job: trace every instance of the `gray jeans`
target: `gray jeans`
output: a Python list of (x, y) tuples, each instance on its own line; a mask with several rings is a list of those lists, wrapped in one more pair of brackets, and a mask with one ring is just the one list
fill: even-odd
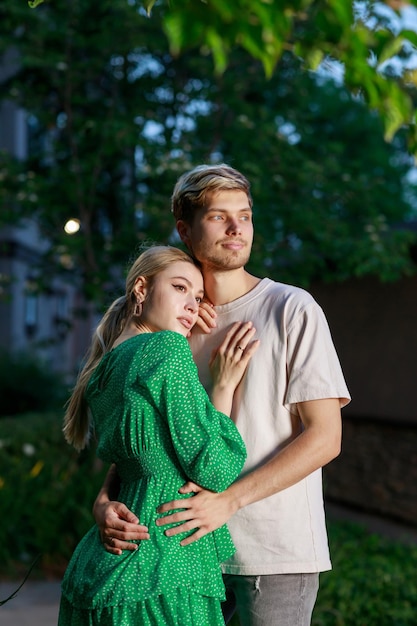
[(315, 604), (319, 586), (319, 573), (311, 574), (288, 574), (253, 576), (233, 575), (227, 574), (223, 576), (226, 587), (226, 601), (222, 606), (226, 625), (236, 611), (238, 615), (241, 626), (310, 626), (313, 609)]

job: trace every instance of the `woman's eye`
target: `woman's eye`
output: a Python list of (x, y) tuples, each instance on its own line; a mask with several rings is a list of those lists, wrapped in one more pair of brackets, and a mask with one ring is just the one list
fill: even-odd
[(185, 292), (186, 289), (184, 285), (174, 285), (174, 287), (178, 290), (182, 292)]
[(203, 300), (202, 297), (196, 297), (196, 300), (197, 304), (201, 304), (202, 300)]

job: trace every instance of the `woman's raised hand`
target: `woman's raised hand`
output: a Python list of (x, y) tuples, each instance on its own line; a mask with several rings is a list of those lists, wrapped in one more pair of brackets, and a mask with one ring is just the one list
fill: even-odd
[(237, 386), (240, 382), (251, 358), (256, 351), (259, 345), (259, 340), (253, 340), (256, 330), (251, 322), (236, 322), (229, 330), (220, 346), (213, 351), (209, 363), (211, 373), (213, 381), (213, 390), (216, 389), (220, 391), (228, 389), (234, 391)]
[(217, 315), (215, 311), (214, 307), (209, 301), (203, 300), (199, 306), (199, 315), (196, 324), (205, 334), (209, 334), (212, 329), (216, 327), (216, 319)]

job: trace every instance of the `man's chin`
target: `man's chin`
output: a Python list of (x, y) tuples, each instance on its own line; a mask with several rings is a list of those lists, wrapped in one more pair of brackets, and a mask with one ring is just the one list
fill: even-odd
[(218, 271), (223, 272), (236, 270), (241, 268), (245, 266), (248, 261), (248, 257), (246, 256), (244, 257), (232, 254), (226, 257), (218, 258), (207, 259), (203, 264), (208, 268), (214, 271)]

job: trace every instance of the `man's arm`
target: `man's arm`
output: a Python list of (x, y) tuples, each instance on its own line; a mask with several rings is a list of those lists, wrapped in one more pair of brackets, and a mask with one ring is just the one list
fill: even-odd
[(133, 541), (149, 539), (148, 527), (140, 525), (138, 518), (122, 503), (116, 501), (119, 491), (120, 482), (116, 466), (112, 465), (107, 474), (102, 487), (93, 505), (93, 514), (99, 529), (102, 542), (108, 552), (119, 555), (125, 550), (136, 550), (138, 546)]
[(298, 404), (299, 413), (304, 429), (295, 439), (266, 463), (234, 483), (223, 493), (214, 493), (200, 488), (190, 482), (182, 489), (182, 493), (197, 491), (196, 496), (183, 500), (177, 500), (166, 503), (159, 507), (158, 512), (163, 513), (180, 507), (184, 510), (156, 520), (158, 526), (181, 522), (180, 525), (166, 531), (166, 536), (172, 536), (186, 531), (195, 530), (193, 534), (182, 541), (180, 545), (187, 545), (225, 524), (235, 512), (247, 505), (256, 502), (281, 491), (295, 484), (317, 469), (327, 464), (340, 453), (341, 441), (341, 419), (340, 402), (338, 398), (331, 398), (303, 402)]

